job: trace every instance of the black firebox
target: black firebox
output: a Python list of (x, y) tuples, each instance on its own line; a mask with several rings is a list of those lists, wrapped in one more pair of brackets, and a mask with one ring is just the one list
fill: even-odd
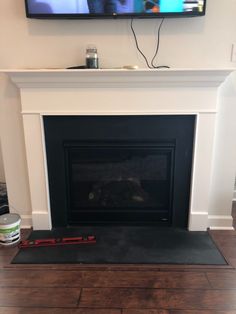
[(168, 225), (183, 228), (187, 226), (192, 162), (192, 156), (195, 121), (195, 115), (160, 115), (156, 116), (45, 116), (44, 121), (51, 210), (53, 227), (76, 225), (118, 224), (145, 225), (149, 224)]

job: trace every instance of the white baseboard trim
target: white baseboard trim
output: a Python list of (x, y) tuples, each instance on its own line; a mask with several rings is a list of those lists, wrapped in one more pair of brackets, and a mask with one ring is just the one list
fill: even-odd
[(212, 230), (234, 230), (233, 225), (233, 219), (231, 215), (210, 215), (208, 216), (209, 228)]
[(190, 213), (188, 229), (190, 231), (203, 231), (207, 230), (208, 226), (208, 213), (206, 212), (193, 212), (191, 213)]
[(227, 230), (225, 231), (230, 230), (235, 230), (234, 227), (211, 227), (208, 229), (213, 230)]
[(231, 215), (210, 215), (209, 216), (207, 212), (192, 212), (190, 215), (188, 231), (204, 231), (208, 229), (206, 228), (210, 228), (212, 230), (234, 230), (233, 225), (233, 219)]
[(20, 215), (21, 219), (21, 228), (26, 229), (28, 229), (32, 227), (32, 215), (28, 214), (30, 215)]
[(233, 199), (233, 201), (236, 201), (236, 190), (234, 190)]

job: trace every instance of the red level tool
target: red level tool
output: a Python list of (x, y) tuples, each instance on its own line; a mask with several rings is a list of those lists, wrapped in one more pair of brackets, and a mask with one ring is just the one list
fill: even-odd
[(59, 238), (53, 238), (45, 239), (29, 240), (21, 241), (19, 245), (19, 248), (41, 247), (52, 246), (66, 245), (73, 244), (89, 244), (96, 243), (96, 237), (94, 236), (88, 236), (86, 237), (79, 237)]

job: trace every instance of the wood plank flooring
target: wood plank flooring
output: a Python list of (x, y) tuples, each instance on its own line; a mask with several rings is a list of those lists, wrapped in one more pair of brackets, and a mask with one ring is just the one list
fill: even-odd
[[(154, 265), (17, 265), (9, 264), (17, 251), (17, 248), (0, 248), (0, 314), (85, 314), (224, 314), (236, 314), (236, 231), (211, 231), (211, 235), (229, 263), (229, 266)], [(29, 231), (23, 230), (23, 238), (27, 237)]]

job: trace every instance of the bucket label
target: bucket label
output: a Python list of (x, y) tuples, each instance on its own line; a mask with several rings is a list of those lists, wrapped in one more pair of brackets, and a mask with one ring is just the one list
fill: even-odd
[(4, 241), (9, 240), (17, 236), (19, 236), (20, 228), (19, 230), (19, 225), (11, 228), (5, 229), (0, 229), (0, 241)]
[(14, 237), (19, 235), (19, 234), (18, 230), (17, 232), (9, 233), (11, 234), (0, 235), (0, 240), (4, 240), (13, 238)]
[(5, 234), (16, 231), (17, 230), (19, 230), (19, 225), (16, 226), (11, 228), (4, 229), (0, 229), (0, 234)]

